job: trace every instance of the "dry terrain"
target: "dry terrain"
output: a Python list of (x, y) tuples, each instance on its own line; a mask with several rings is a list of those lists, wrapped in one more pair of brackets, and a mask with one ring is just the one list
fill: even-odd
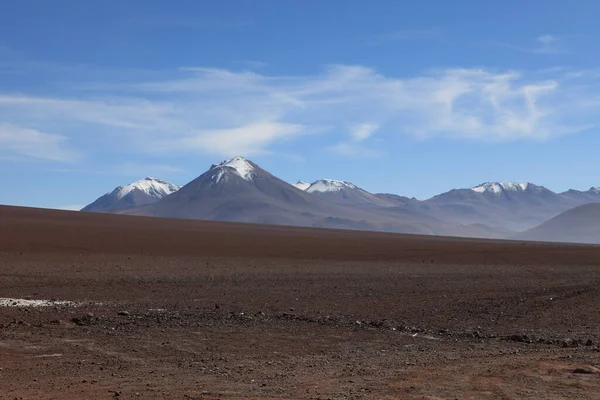
[(600, 247), (594, 246), (464, 239), (177, 220), (7, 207), (0, 207), (0, 399), (223, 399), (600, 399)]

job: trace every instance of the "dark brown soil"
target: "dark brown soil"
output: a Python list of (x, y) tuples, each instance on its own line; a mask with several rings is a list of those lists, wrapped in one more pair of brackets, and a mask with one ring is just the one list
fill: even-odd
[(177, 399), (256, 398), (287, 399), (600, 399), (600, 247), (589, 246), (476, 240), (146, 218), (7, 207), (0, 207), (0, 298), (67, 300), (78, 304), (47, 307), (0, 307), (0, 399), (172, 398)]

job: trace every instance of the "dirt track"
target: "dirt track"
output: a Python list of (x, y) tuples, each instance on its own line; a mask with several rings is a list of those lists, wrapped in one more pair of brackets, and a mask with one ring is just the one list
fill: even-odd
[(600, 247), (571, 245), (491, 241), (170, 220), (0, 207), (0, 298), (66, 300), (77, 304), (52, 307), (0, 307), (0, 398), (54, 399), (111, 398), (288, 398), (327, 399), (366, 398), (447, 399), (600, 399)]

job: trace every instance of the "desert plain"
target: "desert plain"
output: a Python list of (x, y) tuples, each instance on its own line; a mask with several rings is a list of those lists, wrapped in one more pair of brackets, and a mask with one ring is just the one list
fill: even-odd
[(1, 206), (0, 215), (0, 399), (465, 399), (600, 399), (600, 246), (471, 239), (165, 219)]

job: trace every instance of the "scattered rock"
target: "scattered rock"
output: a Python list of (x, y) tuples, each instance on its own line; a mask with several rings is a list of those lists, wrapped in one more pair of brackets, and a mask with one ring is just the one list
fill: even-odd
[(73, 317), (71, 321), (77, 325), (82, 326), (89, 325), (93, 325), (95, 324), (100, 320), (92, 314), (91, 313), (80, 317)]
[(531, 343), (533, 342), (532, 338), (527, 335), (523, 334), (514, 334), (509, 337), (508, 340), (516, 342), (525, 343)]
[(118, 315), (123, 316), (128, 316), (131, 314), (127, 311), (120, 311), (119, 310)]
[(566, 338), (568, 339), (563, 339), (561, 342), (561, 347), (566, 348), (573, 347), (577, 347), (579, 343), (578, 342), (577, 340), (572, 340), (574, 339)]
[(578, 368), (572, 371), (574, 372), (572, 373), (577, 374), (593, 374), (593, 371), (586, 369), (582, 368)]

